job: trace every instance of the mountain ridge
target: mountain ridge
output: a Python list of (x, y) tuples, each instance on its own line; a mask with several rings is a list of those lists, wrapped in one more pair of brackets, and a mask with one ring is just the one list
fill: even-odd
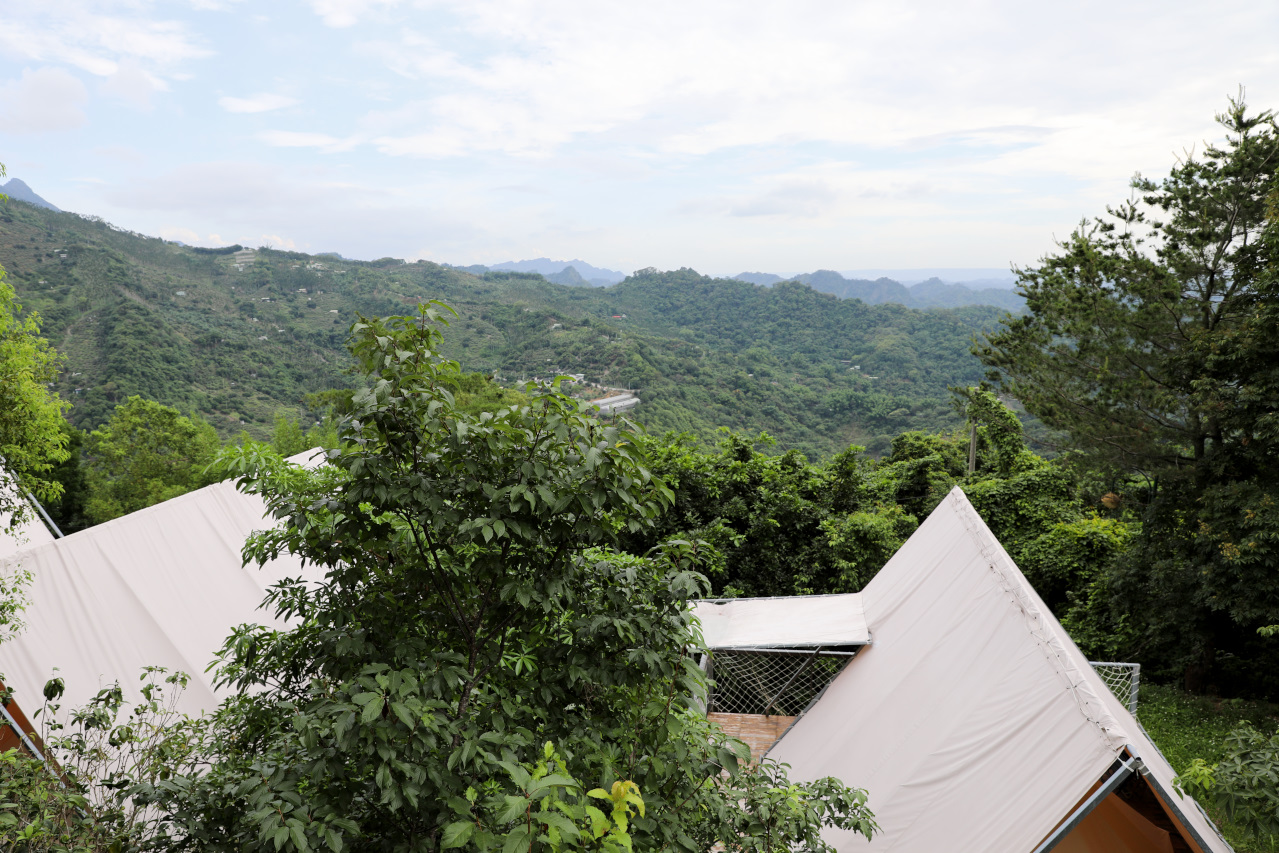
[(606, 268), (598, 267), (579, 259), (568, 261), (555, 261), (545, 257), (529, 260), (503, 262), (486, 266), (489, 271), (535, 272), (547, 277), (564, 273), (569, 267), (573, 268), (577, 275), (592, 286), (605, 286), (618, 283), (626, 277), (624, 273)]
[(11, 198), (57, 212), (63, 211), (37, 194), (23, 181), (17, 178), (12, 178), (0, 187), (0, 194), (7, 195)]
[(819, 270), (785, 279), (772, 273), (748, 272), (740, 273), (733, 279), (758, 285), (771, 287), (784, 281), (795, 281), (807, 284), (817, 290), (848, 299), (859, 299), (870, 304), (897, 303), (911, 308), (958, 307), (969, 305), (989, 305), (1013, 312), (1018, 312), (1024, 309), (1024, 299), (1014, 291), (997, 287), (973, 288), (964, 283), (943, 281), (936, 276), (910, 285), (882, 276), (874, 280), (854, 278), (849, 279), (839, 272), (831, 270)]

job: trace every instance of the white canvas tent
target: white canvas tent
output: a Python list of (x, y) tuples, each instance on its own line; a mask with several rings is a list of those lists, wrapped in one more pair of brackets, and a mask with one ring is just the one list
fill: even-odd
[[(767, 753), (769, 757), (792, 765), (791, 778), (810, 780), (831, 775), (870, 792), (870, 804), (883, 831), (868, 844), (861, 836), (833, 832), (829, 839), (842, 851), (933, 853), (940, 851), (1165, 853), (1183, 850), (1224, 853), (1230, 849), (1191, 798), (1178, 796), (1172, 785), (1174, 772), (1123, 704), (1106, 687), (960, 491), (955, 489), (847, 608), (850, 625), (864, 621), (870, 640)], [(804, 627), (791, 606), (773, 608), (781, 623), (772, 629), (796, 645)], [(740, 608), (755, 622), (769, 618), (766, 598)], [(828, 629), (823, 623), (807, 645), (823, 645)], [(699, 617), (717, 605), (703, 602), (697, 609)], [(747, 634), (761, 629), (743, 624), (733, 630)], [(730, 635), (722, 625), (709, 635)]]
[[(0, 645), (0, 672), (28, 712), (38, 706), (44, 683), (55, 674), (65, 679), (64, 709), (82, 705), (102, 688), (118, 680), (128, 701), (138, 701), (139, 676), (144, 667), (155, 666), (186, 672), (192, 678), (178, 709), (191, 714), (213, 709), (226, 694), (214, 687), (212, 674), (205, 671), (234, 626), (250, 622), (283, 628), (271, 613), (258, 609), (268, 586), (285, 577), (321, 578), (316, 567), (302, 567), (298, 558), (285, 555), (262, 568), (241, 566), (241, 550), (249, 533), (275, 526), (260, 498), (237, 491), (232, 481), (224, 481), (80, 532), (13, 554), (0, 561), (6, 569), (18, 563), (34, 576), (24, 617), (27, 627), (19, 636)], [(311, 464), (315, 451), (290, 458), (293, 463)]]

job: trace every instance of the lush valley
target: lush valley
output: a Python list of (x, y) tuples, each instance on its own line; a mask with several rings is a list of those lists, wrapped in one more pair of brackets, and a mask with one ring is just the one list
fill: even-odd
[(969, 351), (974, 334), (997, 327), (1001, 312), (993, 306), (921, 311), (834, 297), (797, 282), (765, 287), (683, 271), (644, 270), (609, 288), (557, 285), (536, 274), (494, 270), (480, 275), (426, 262), (407, 264), (391, 258), (367, 262), (270, 250), (198, 249), (122, 231), (105, 222), (10, 201), (0, 214), (0, 261), (26, 310), (40, 313), (45, 335), (68, 360), (57, 390), (74, 405), (68, 417), (79, 428), (97, 427), (128, 396), (137, 394), (202, 416), (227, 437), (242, 431), (265, 438), (278, 411), (301, 412), (306, 395), (352, 384), (343, 341), (356, 314), (384, 316), (409, 311), (421, 300), (441, 300), (458, 311), (443, 347), (468, 370), (495, 374), (505, 383), (579, 372), (592, 386), (576, 389), (581, 397), (601, 396), (607, 387), (634, 390), (644, 402), (633, 414), (652, 431), (679, 430), (712, 441), (718, 427), (772, 434), (782, 445), (819, 458), (857, 442), (881, 453), (894, 435), (908, 429), (936, 429), (955, 423), (947, 387), (978, 382), (982, 367)]

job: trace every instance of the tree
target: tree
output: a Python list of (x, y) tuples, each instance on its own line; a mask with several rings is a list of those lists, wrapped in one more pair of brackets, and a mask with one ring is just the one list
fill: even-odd
[(1179, 163), (1163, 182), (1134, 178), (1137, 198), (1078, 230), (1037, 267), (1017, 271), (1028, 311), (975, 347), (996, 382), (1056, 431), (1081, 461), (1111, 478), (1121, 495), (1132, 500), (1143, 521), (1142, 532), (1112, 581), (1116, 605), (1139, 621), (1141, 641), (1132, 651), (1184, 669), (1189, 687), (1204, 688), (1218, 651), (1238, 641), (1279, 616), (1279, 518), (1274, 511), (1277, 438), (1270, 424), (1279, 396), (1249, 376), (1270, 346), (1257, 333), (1273, 322), (1275, 242), (1272, 196), (1279, 159), (1279, 133), (1272, 113), (1249, 114), (1241, 99), (1219, 117), (1228, 138)]
[(1141, 197), (1080, 228), (1038, 267), (1018, 270), (1020, 292), (1027, 298), (1027, 313), (1007, 319), (1005, 328), (989, 335), (975, 350), (1000, 385), (1050, 426), (1067, 434), (1070, 447), (1121, 469), (1151, 473), (1195, 467), (1229, 440), (1219, 416), (1192, 404), (1197, 383), (1203, 379), (1202, 363), (1190, 357), (1195, 341), (1235, 328), (1254, 301), (1258, 272), (1263, 268), (1266, 203), (1279, 161), (1279, 140), (1271, 112), (1248, 116), (1243, 102), (1232, 102), (1230, 111), (1218, 118), (1229, 133), (1225, 147), (1209, 145), (1201, 159), (1187, 158), (1160, 184), (1138, 176), (1132, 184)]
[[(5, 270), (0, 266), (0, 516), (7, 515), (9, 524), (18, 524), (30, 517), (31, 507), (21, 496), (22, 490), (29, 490), (42, 500), (56, 499), (61, 493), (60, 484), (48, 473), (59, 463), (67, 459), (66, 436), (62, 430), (64, 403), (50, 387), (58, 372), (60, 357), (39, 334), (41, 320), (33, 313), (21, 318), (22, 306), (16, 301), (14, 290), (5, 280)], [(6, 202), (8, 197), (0, 195), (0, 202)], [(0, 164), (0, 178), (6, 173)]]
[[(744, 766), (744, 745), (724, 737), (700, 712), (707, 684), (695, 658), (697, 640), (688, 602), (705, 590), (696, 542), (669, 542), (643, 557), (614, 551), (621, 533), (646, 529), (671, 504), (672, 491), (649, 471), (642, 449), (623, 432), (583, 414), (575, 401), (554, 392), (491, 412), (467, 415), (456, 406), (459, 366), (438, 356), (437, 309), (424, 306), (419, 317), (361, 321), (353, 326), (353, 351), (369, 375), (369, 389), (355, 393), (330, 465), (312, 473), (286, 466), (256, 445), (229, 451), (243, 488), (262, 494), (281, 525), (248, 545), (247, 556), (262, 562), (286, 550), (325, 568), (324, 583), (284, 582), (268, 600), (296, 628), (280, 632), (245, 626), (227, 642), (221, 673), (238, 695), (223, 707), (213, 730), (207, 772), (140, 789), (170, 830), (173, 848), (257, 850), (517, 850), (610, 849), (620, 827), (636, 850), (706, 851), (717, 843), (754, 850), (829, 849), (816, 833), (824, 825), (872, 833), (866, 795), (831, 779), (791, 786), (777, 765)], [(613, 817), (591, 811), (595, 785)]]
[(99, 429), (90, 433), (85, 443), (86, 473), (89, 495), (85, 509), (86, 515), (95, 523), (103, 522), (185, 493), (213, 482), (217, 477), (205, 472), (220, 450), (220, 441), (214, 428), (203, 420), (184, 417), (178, 410), (138, 396), (133, 396), (115, 409), (109, 421)]

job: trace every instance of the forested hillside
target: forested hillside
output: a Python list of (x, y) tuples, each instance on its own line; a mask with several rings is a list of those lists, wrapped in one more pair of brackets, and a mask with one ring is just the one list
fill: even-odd
[(683, 271), (644, 270), (609, 289), (554, 285), (535, 273), (490, 272), (480, 276), (428, 262), (409, 264), (390, 258), (369, 262), (270, 250), (198, 249), (126, 232), (99, 220), (8, 201), (0, 211), (0, 259), (26, 310), (40, 312), (45, 335), (68, 360), (57, 390), (74, 405), (68, 419), (80, 429), (101, 425), (114, 407), (135, 393), (201, 415), (227, 437), (243, 430), (263, 438), (280, 409), (299, 411), (307, 394), (352, 385), (343, 340), (355, 316), (399, 314), (421, 300), (439, 299), (459, 311), (444, 348), (468, 370), (495, 373), (507, 382), (579, 372), (595, 386), (577, 389), (583, 397), (600, 396), (606, 387), (634, 390), (644, 402), (633, 414), (653, 431), (680, 430), (711, 440), (717, 427), (770, 432), (785, 447), (822, 457), (857, 442), (880, 452), (903, 429), (937, 429), (954, 423), (946, 387), (975, 383), (982, 369), (968, 349), (976, 331), (996, 328), (1000, 311), (987, 307), (921, 311), (836, 298), (795, 282), (770, 288)]

